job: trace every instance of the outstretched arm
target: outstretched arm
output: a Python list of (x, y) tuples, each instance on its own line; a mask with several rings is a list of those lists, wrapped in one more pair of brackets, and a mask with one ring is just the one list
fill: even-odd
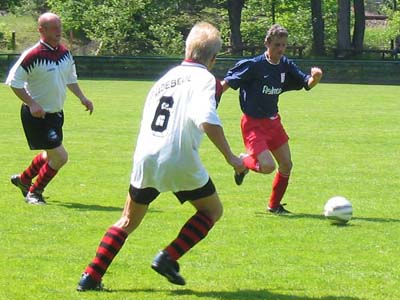
[(225, 80), (223, 80), (220, 82), (222, 86), (222, 93), (223, 93), (228, 89), (229, 89), (230, 86), (228, 84)]
[(223, 128), (221, 126), (208, 123), (202, 123), (202, 128), (209, 138), (218, 149), (223, 155), (228, 164), (230, 164), (235, 170), (238, 174), (246, 170), (241, 159), (233, 154), (224, 134)]

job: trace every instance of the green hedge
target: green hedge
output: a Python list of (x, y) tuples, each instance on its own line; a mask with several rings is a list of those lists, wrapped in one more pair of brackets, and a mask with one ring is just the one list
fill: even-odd
[[(169, 69), (181, 63), (181, 58), (155, 57), (115, 57), (75, 56), (78, 74), (80, 78), (110, 78), (133, 79), (143, 79), (154, 80), (158, 78)], [(383, 61), (341, 60), (312, 60), (294, 59), (301, 69), (308, 73), (311, 67), (318, 66), (323, 69), (324, 73), (322, 82), (331, 83), (349, 83), (372, 84), (391, 84), (395, 85), (400, 84), (400, 61)], [(213, 72), (218, 78), (222, 78), (228, 69), (234, 65), (240, 58), (218, 58), (215, 66)], [(17, 55), (0, 55), (0, 75), (3, 81), (9, 69), (18, 57)]]

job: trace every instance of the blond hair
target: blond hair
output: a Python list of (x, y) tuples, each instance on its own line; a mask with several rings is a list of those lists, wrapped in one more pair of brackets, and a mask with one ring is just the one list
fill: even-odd
[(193, 26), (186, 40), (185, 57), (186, 59), (190, 59), (203, 64), (207, 65), (213, 60), (220, 50), (222, 45), (221, 36), (219, 30), (209, 23), (205, 22), (199, 22)]
[(265, 43), (270, 42), (271, 42), (274, 37), (280, 37), (278, 38), (284, 37), (288, 38), (288, 31), (282, 26), (278, 24), (273, 24), (267, 32), (265, 39)]

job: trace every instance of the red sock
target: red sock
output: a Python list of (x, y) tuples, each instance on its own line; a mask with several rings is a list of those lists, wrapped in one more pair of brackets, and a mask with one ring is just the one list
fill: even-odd
[(269, 202), (269, 208), (276, 208), (279, 206), (282, 199), (284, 195), (288, 185), (289, 175), (283, 175), (278, 171), (275, 176), (272, 186), (272, 191)]
[(260, 171), (260, 167), (258, 161), (254, 156), (249, 155), (245, 157), (244, 156), (243, 162), (246, 168), (247, 168), (254, 171), (258, 172)]
[(189, 219), (182, 228), (177, 237), (171, 244), (164, 249), (170, 256), (173, 260), (177, 260), (198, 243), (205, 238), (209, 231), (213, 227), (214, 223), (210, 218), (203, 213), (199, 211)]
[(95, 258), (93, 260), (87, 267), (84, 272), (88, 273), (92, 276), (95, 281), (100, 281), (103, 276), (116, 255), (122, 247), (125, 241), (128, 236), (128, 234), (125, 230), (115, 226), (111, 226), (107, 231), (101, 241), (97, 249)]
[(31, 186), (29, 191), (32, 192), (38, 191), (42, 192), (47, 185), (57, 173), (59, 171), (52, 169), (49, 165), (47, 161), (42, 167), (39, 172), (38, 177), (34, 184)]
[(22, 183), (27, 184), (31, 184), (33, 178), (37, 176), (40, 170), (45, 163), (46, 161), (43, 157), (42, 153), (40, 153), (35, 156), (30, 165), (21, 175), (20, 173), (20, 179)]

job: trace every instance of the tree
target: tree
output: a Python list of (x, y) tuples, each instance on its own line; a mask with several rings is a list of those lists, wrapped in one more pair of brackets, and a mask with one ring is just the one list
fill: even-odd
[(76, 34), (97, 42), (100, 46), (96, 53), (103, 55), (145, 55), (149, 54), (166, 55), (182, 55), (184, 51), (184, 40), (194, 23), (201, 20), (208, 21), (218, 26), (226, 27), (227, 20), (222, 21), (222, 16), (226, 16), (226, 9), (221, 13), (221, 5), (227, 1), (225, 0), (142, 0), (47, 0), (52, 10), (62, 16), (64, 28), (68, 33), (71, 29)]
[(325, 31), (324, 26), (324, 21), (322, 15), (322, 5), (321, 0), (311, 0), (311, 9), (312, 15), (311, 13), (313, 32), (313, 41), (312, 52), (316, 55), (322, 56), (325, 55), (325, 45), (324, 40), (325, 36), (324, 31)]
[[(191, 27), (198, 21), (203, 20), (215, 24), (220, 30), (224, 45), (230, 45), (233, 49), (233, 53), (240, 54), (243, 44), (262, 48), (266, 30), (272, 25), (273, 13), (277, 22), (288, 29), (290, 36), (289, 45), (307, 46), (306, 52), (313, 50), (315, 54), (322, 55), (325, 48), (339, 47), (339, 43), (335, 44), (338, 32), (336, 15), (338, 11), (338, 4), (344, 0), (279, 1), (274, 0), (124, 0), (13, 0), (17, 2), (46, 3), (50, 9), (62, 17), (64, 30), (68, 35), (71, 30), (76, 38), (93, 40), (102, 47), (98, 53), (104, 55), (183, 55), (184, 41)], [(350, 3), (345, 11), (350, 13)], [(350, 48), (350, 42), (342, 48)]]
[(354, 26), (352, 42), (352, 46), (356, 51), (358, 50), (362, 50), (363, 48), (364, 39), (365, 25), (365, 13), (364, 0), (354, 0), (354, 15), (355, 19)]
[(34, 0), (36, 1), (28, 0), (20, 0), (16, 1), (7, 1), (9, 2), (9, 6), (12, 11), (18, 15), (31, 15), (35, 17), (35, 18), (39, 16), (41, 14), (47, 11), (48, 11), (49, 7), (46, 0)]
[(245, 0), (227, 0), (228, 13), (229, 17), (230, 31), (231, 31), (230, 38), (230, 42), (232, 49), (232, 54), (242, 54), (242, 49), (243, 43), (242, 45), (241, 24), (241, 16), (244, 5)]
[(18, 0), (0, 0), (0, 10), (8, 10), (14, 8), (16, 6), (20, 5), (20, 1)]
[(350, 30), (350, 0), (338, 0), (338, 20), (337, 25), (338, 31), (337, 42), (338, 52), (340, 56), (344, 53), (340, 53), (340, 49), (347, 49), (352, 48), (355, 52), (359, 51), (363, 49), (365, 26), (365, 8), (363, 0), (353, 0), (354, 14), (354, 21), (353, 36), (351, 41)]
[(343, 53), (340, 53), (341, 48), (342, 49), (349, 49), (351, 45), (350, 30), (350, 0), (338, 0), (338, 4), (337, 25), (337, 45), (338, 51), (339, 49), (339, 55), (343, 55)]

